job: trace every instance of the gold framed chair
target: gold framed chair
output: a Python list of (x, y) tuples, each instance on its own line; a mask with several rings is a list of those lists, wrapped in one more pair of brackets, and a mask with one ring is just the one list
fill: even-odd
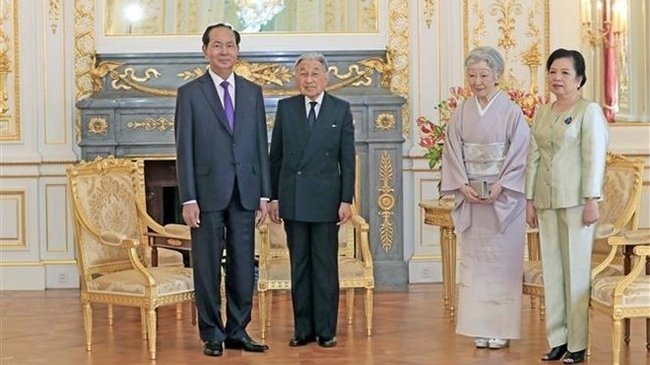
[[(347, 325), (353, 324), (355, 288), (365, 289), (364, 308), (366, 323), (367, 336), (371, 336), (372, 330), (374, 283), (373, 263), (369, 245), (368, 235), (369, 227), (364, 218), (357, 213), (353, 203), (353, 215), (349, 222), (339, 228), (339, 286), (346, 293), (347, 315)], [(266, 337), (266, 327), (270, 327), (271, 319), (272, 295), (273, 291), (291, 289), (291, 271), (286, 236), (283, 225), (274, 223), (267, 219), (258, 230), (259, 250), (258, 300), (261, 320), (261, 339)]]
[[(642, 185), (643, 161), (638, 159), (629, 159), (621, 155), (607, 153), (604, 187), (604, 200), (600, 204), (600, 218), (594, 243), (592, 257), (593, 267), (602, 262), (610, 250), (607, 241), (608, 237), (621, 234), (629, 230), (637, 230)], [(529, 260), (524, 263), (524, 276), (522, 293), (531, 296), (531, 302), (534, 306), (535, 298), (539, 298), (540, 319), (545, 317), (544, 288), (541, 257), (539, 255), (539, 240), (534, 230), (528, 230)], [(619, 256), (613, 263), (598, 273), (599, 276), (621, 275), (623, 270)]]
[[(622, 335), (622, 323), (624, 319), (637, 318), (646, 318), (646, 323), (650, 317), (650, 253), (650, 228), (638, 231), (629, 231), (625, 235), (608, 237), (607, 242), (611, 247), (610, 252), (603, 262), (592, 271), (592, 286), (590, 302), (590, 318), (595, 310), (607, 314), (612, 321), (612, 343), (613, 365), (620, 365), (620, 350)], [(622, 247), (630, 245), (634, 246), (633, 250), (634, 256), (634, 263), (628, 275), (603, 276), (599, 274), (611, 266)], [(592, 321), (590, 319), (589, 338), (589, 350), (591, 347)]]
[(144, 193), (144, 178), (137, 162), (123, 159), (97, 157), (93, 162), (83, 162), (66, 168), (73, 216), (77, 261), (81, 285), (80, 298), (83, 305), (85, 338), (87, 351), (92, 350), (92, 304), (99, 303), (137, 307), (141, 310), (141, 326), (142, 338), (148, 340), (148, 349), (151, 360), (156, 359), (156, 309), (162, 306), (190, 302), (194, 299), (192, 269), (175, 266), (148, 267), (147, 256), (148, 247), (146, 234), (148, 229), (173, 239), (183, 239), (175, 233), (174, 227), (163, 227), (147, 215)]

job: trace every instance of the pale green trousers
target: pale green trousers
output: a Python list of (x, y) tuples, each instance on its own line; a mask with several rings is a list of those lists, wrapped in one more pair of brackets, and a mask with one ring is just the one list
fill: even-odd
[(546, 309), (546, 331), (549, 344), (552, 348), (567, 343), (568, 350), (574, 352), (586, 349), (588, 332), (588, 316), (591, 280), (591, 255), (596, 225), (586, 226), (583, 222), (582, 217), (584, 206), (558, 209), (538, 209), (539, 232), (542, 258)]

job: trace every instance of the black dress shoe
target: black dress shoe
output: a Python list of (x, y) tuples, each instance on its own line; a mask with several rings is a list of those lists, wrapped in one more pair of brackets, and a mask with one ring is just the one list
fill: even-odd
[(318, 342), (319, 346), (327, 348), (334, 347), (338, 344), (337, 343), (336, 337), (332, 337), (330, 338), (319, 338)]
[(312, 342), (315, 342), (316, 340), (315, 336), (310, 336), (304, 337), (296, 336), (292, 337), (289, 342), (289, 346), (293, 347), (297, 347), (304, 346)]
[(564, 345), (557, 346), (552, 348), (551, 351), (543, 355), (541, 359), (543, 361), (553, 361), (560, 360), (567, 352), (567, 344), (562, 344)]
[(246, 335), (245, 337), (235, 339), (229, 338), (224, 341), (224, 345), (226, 349), (240, 349), (249, 352), (263, 352), (268, 350), (269, 348), (267, 345), (256, 342)]
[(567, 352), (562, 362), (565, 364), (575, 364), (584, 362), (585, 354), (586, 350), (580, 350), (582, 351), (572, 352)]
[(204, 349), (203, 351), (204, 355), (211, 356), (221, 356), (223, 353), (223, 347), (221, 342), (217, 341), (206, 341), (204, 344)]

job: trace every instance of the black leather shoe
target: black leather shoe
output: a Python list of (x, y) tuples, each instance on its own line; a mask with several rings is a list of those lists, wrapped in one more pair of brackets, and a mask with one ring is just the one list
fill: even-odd
[(319, 338), (318, 342), (319, 346), (327, 348), (334, 347), (338, 344), (337, 343), (336, 337), (332, 337), (330, 338)]
[(297, 347), (304, 346), (312, 342), (316, 342), (315, 336), (311, 336), (303, 337), (295, 336), (291, 338), (289, 342), (289, 346), (293, 347)]
[(224, 345), (226, 349), (238, 349), (243, 350), (249, 352), (265, 352), (270, 348), (264, 344), (258, 343), (251, 339), (251, 338), (247, 336), (237, 339), (229, 338), (224, 341)]
[(584, 362), (585, 358), (585, 350), (580, 350), (582, 351), (572, 352), (567, 352), (562, 362), (565, 364), (575, 364)]
[(223, 347), (221, 342), (217, 341), (206, 341), (204, 344), (204, 349), (203, 351), (204, 355), (211, 356), (221, 356), (223, 353)]
[(551, 351), (543, 355), (541, 359), (543, 361), (553, 361), (560, 360), (567, 352), (567, 344), (562, 344), (564, 345), (557, 346), (552, 348)]

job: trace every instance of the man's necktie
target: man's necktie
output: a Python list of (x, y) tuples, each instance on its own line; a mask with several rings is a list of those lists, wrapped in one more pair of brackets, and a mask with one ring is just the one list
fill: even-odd
[(310, 105), (311, 105), (307, 120), (307, 125), (308, 123), (309, 130), (312, 130), (314, 125), (316, 121), (316, 118), (315, 107), (317, 103), (316, 101), (310, 101)]
[(234, 130), (234, 109), (231, 97), (228, 89), (229, 83), (228, 81), (224, 81), (220, 84), (224, 90), (223, 105), (226, 116), (231, 130)]

